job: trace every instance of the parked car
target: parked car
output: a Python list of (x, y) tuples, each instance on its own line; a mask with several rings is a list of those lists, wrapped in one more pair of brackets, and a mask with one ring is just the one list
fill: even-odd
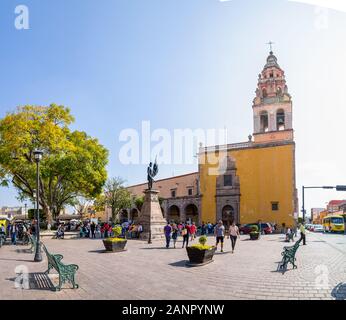
[(266, 234), (271, 234), (273, 233), (273, 229), (270, 223), (261, 223), (261, 230), (263, 235), (263, 233)]
[[(252, 231), (252, 227), (253, 225), (257, 225), (258, 227), (258, 223), (254, 223), (252, 224), (247, 224), (240, 226), (239, 230), (240, 232), (240, 234), (248, 234)], [(271, 234), (273, 233), (273, 229), (271, 225), (268, 223), (261, 223), (260, 229), (263, 235), (264, 234)]]
[(316, 232), (324, 232), (324, 227), (321, 225), (314, 225), (311, 231)]
[(311, 224), (305, 224), (305, 229), (311, 231), (311, 228), (314, 226)]
[(255, 224), (244, 224), (246, 225), (241, 225), (239, 229), (240, 234), (245, 234), (245, 235), (250, 233), (252, 230), (252, 226)]

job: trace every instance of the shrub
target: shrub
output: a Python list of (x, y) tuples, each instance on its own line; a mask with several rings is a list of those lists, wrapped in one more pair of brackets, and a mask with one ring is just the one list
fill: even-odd
[(197, 245), (193, 245), (190, 247), (196, 249), (201, 250), (210, 250), (214, 247), (209, 245), (195, 244)]
[(105, 239), (105, 241), (114, 243), (115, 242), (121, 242), (128, 241), (126, 239), (118, 238), (107, 238), (109, 239)]
[(112, 230), (114, 234), (114, 238), (118, 238), (121, 234), (122, 233), (122, 229), (121, 226), (117, 225), (118, 226), (115, 226)]
[(252, 225), (251, 228), (251, 233), (258, 233), (259, 231), (259, 227), (256, 225)]
[(202, 246), (206, 246), (205, 245), (207, 242), (207, 237), (204, 235), (199, 238), (199, 242)]

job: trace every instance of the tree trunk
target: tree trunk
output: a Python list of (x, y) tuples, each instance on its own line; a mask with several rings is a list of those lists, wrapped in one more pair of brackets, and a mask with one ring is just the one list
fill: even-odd
[(44, 213), (46, 217), (47, 223), (48, 224), (52, 225), (53, 220), (52, 217), (52, 213), (49, 207), (50, 206), (46, 206), (46, 204), (43, 208)]
[(114, 223), (116, 220), (117, 212), (116, 214), (116, 209), (114, 208), (112, 208), (112, 222)]

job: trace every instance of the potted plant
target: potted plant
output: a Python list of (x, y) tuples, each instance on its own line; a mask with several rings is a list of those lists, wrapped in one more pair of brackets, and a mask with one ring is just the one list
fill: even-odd
[(121, 235), (122, 231), (122, 229), (120, 225), (116, 226), (112, 229), (114, 236), (103, 240), (103, 243), (105, 247), (106, 251), (111, 252), (118, 252), (125, 251), (125, 247), (127, 243), (127, 240), (119, 237)]
[(250, 233), (250, 239), (253, 240), (258, 240), (260, 236), (259, 229), (260, 228), (256, 225), (252, 225), (254, 226), (251, 226), (252, 231)]
[(214, 260), (212, 260), (216, 250), (216, 246), (212, 246), (206, 245), (207, 240), (207, 236), (201, 236), (199, 240), (199, 244), (193, 245), (189, 247), (186, 248), (189, 259), (189, 265), (191, 266), (195, 266), (204, 265), (213, 261)]

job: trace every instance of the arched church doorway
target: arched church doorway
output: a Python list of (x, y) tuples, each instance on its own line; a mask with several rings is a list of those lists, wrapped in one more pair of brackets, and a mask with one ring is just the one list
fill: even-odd
[(222, 218), (224, 225), (226, 229), (227, 230), (233, 222), (235, 220), (234, 209), (232, 206), (228, 205), (224, 207), (222, 211)]
[(130, 219), (132, 222), (137, 221), (139, 217), (139, 213), (138, 209), (134, 208), (131, 210)]
[(190, 204), (186, 206), (185, 211), (186, 221), (195, 222), (197, 226), (198, 225), (199, 215), (197, 206), (193, 204)]
[(169, 209), (168, 211), (167, 220), (171, 222), (179, 223), (180, 221), (180, 210), (178, 206), (174, 205), (172, 205)]
[(128, 211), (125, 209), (123, 209), (120, 213), (119, 217), (120, 223), (122, 223), (126, 221), (128, 221)]

